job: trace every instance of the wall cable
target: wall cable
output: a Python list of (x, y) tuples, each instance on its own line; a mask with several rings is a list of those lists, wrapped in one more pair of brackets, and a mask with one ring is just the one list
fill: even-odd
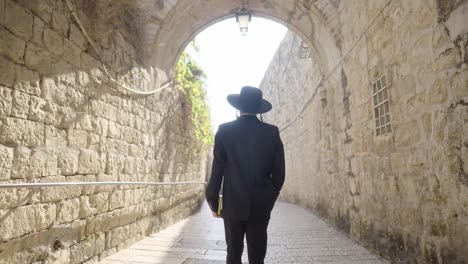
[(85, 37), (92, 47), (96, 54), (100, 62), (106, 76), (113, 82), (123, 89), (124, 89), (133, 93), (139, 94), (142, 95), (150, 95), (158, 92), (169, 87), (170, 85), (174, 83), (173, 79), (169, 81), (159, 87), (159, 88), (152, 91), (145, 92), (143, 91), (139, 91), (126, 86), (120, 83), (110, 75), (107, 69), (94, 42), (91, 38), (78, 17), (75, 10), (72, 6), (69, 0), (63, 0), (67, 3), (68, 8)]

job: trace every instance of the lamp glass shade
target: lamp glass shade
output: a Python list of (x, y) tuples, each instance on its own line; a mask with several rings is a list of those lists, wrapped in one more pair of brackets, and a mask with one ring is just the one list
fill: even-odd
[(251, 20), (251, 14), (247, 12), (240, 12), (236, 14), (236, 19), (239, 24), (240, 30), (243, 35), (244, 35), (247, 33), (248, 29), (248, 25)]
[(240, 30), (242, 35), (246, 35), (248, 31), (248, 28), (246, 27), (242, 28), (241, 26)]

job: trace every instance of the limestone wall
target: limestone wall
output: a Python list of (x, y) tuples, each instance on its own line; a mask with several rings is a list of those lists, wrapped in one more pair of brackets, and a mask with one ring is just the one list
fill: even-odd
[[(171, 181), (204, 180), (206, 173), (206, 149), (194, 140), (194, 130), (184, 98), (173, 86), (151, 96), (139, 96), (123, 92), (105, 76), (96, 55), (73, 19), (63, 1), (0, 0), (0, 183), (98, 181)], [(0, 263), (52, 263), (55, 258), (62, 258), (62, 263), (94, 262), (103, 257), (129, 245), (148, 234), (186, 217), (196, 210), (202, 198), (202, 186), (154, 187), (138, 186), (60, 187), (38, 189), (0, 189)], [(96, 13), (94, 1), (70, 1), (77, 5), (79, 16), (96, 41), (103, 59), (113, 76), (132, 88), (147, 91), (158, 85), (163, 78), (155, 69), (139, 67), (135, 46), (138, 36), (118, 14), (110, 14), (108, 23), (99, 20), (99, 30), (91, 15)]]
[[(285, 145), (287, 165), (287, 179), (280, 199), (311, 208), (348, 233), (395, 263), (468, 263), (468, 257), (468, 154), (468, 72), (467, 33), (468, 1), (415, 1), (394, 0), (389, 1), (340, 1), (340, 22), (336, 29), (337, 44), (342, 50), (343, 62), (331, 73), (320, 74), (317, 58), (299, 59), (301, 40), (290, 32), (284, 39), (265, 76), (261, 87), (274, 106), (273, 111), (265, 116), (266, 121), (279, 125)], [(391, 132), (377, 137), (372, 84), (383, 75), (387, 77), (391, 122)]]

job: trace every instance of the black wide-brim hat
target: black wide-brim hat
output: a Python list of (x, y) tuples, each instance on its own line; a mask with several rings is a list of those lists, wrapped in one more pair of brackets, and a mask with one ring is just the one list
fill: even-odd
[(262, 98), (263, 96), (262, 91), (255, 87), (248, 86), (244, 86), (241, 90), (240, 94), (232, 94), (227, 96), (228, 102), (235, 108), (241, 111), (246, 113), (250, 113), (259, 114), (269, 112), (272, 108), (272, 104), (266, 100)]

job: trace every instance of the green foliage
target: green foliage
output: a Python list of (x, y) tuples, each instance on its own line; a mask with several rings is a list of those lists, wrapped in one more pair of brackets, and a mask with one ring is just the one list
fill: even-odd
[[(206, 101), (206, 92), (204, 88), (206, 76), (202, 69), (188, 53), (183, 52), (179, 59), (176, 68), (176, 80), (180, 89), (184, 92), (191, 107), (192, 120), (195, 127), (195, 135), (197, 139), (205, 144), (213, 145), (213, 138), (210, 119), (210, 109)], [(192, 42), (192, 46), (196, 52), (199, 50), (196, 44)]]

